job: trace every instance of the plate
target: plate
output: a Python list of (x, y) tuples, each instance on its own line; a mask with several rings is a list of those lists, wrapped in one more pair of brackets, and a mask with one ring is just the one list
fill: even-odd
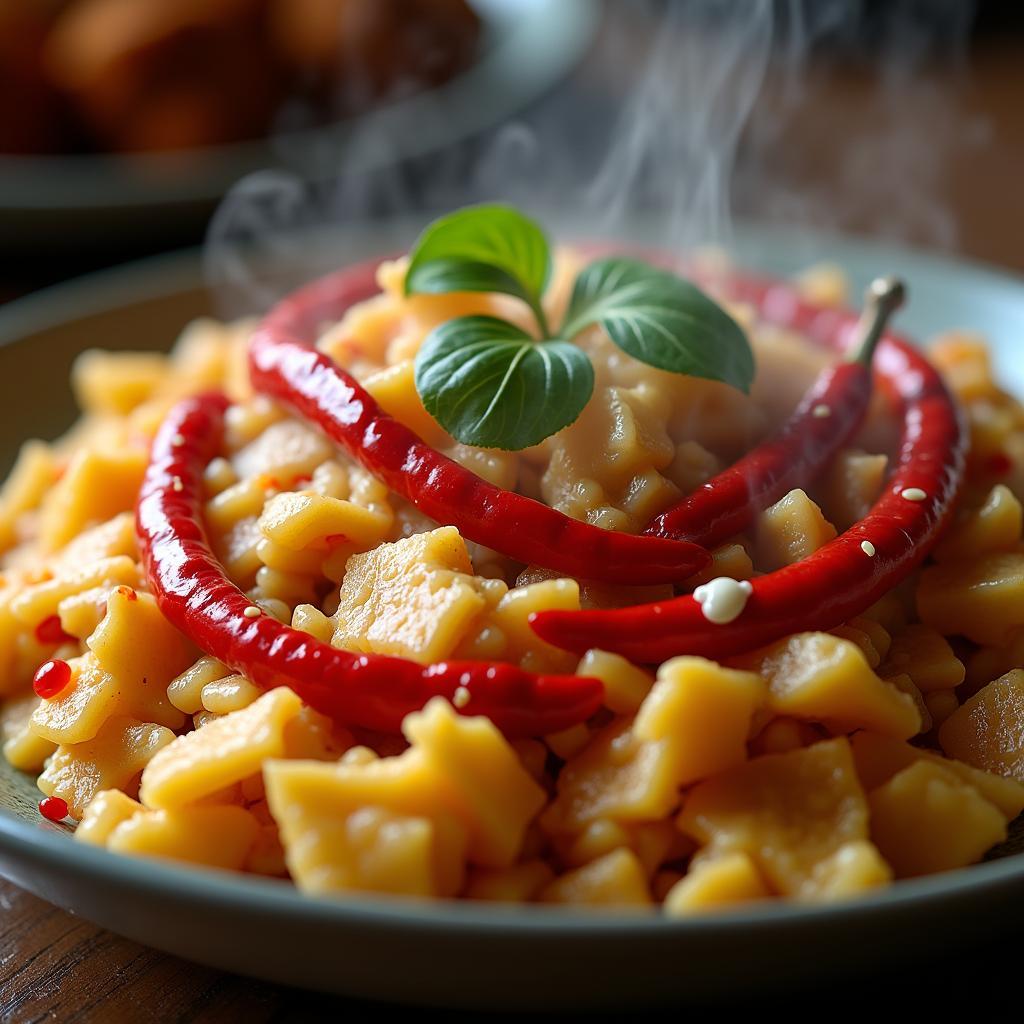
[[(41, 821), (32, 780), (0, 765), (0, 872), (44, 899), (142, 943), (213, 966), (288, 984), (362, 997), (431, 1005), (545, 1009), (651, 1005), (676, 1000), (751, 997), (941, 952), (946, 963), (954, 950), (1013, 926), (1007, 907), (1024, 898), (1024, 856), (1013, 853), (971, 868), (907, 882), (852, 903), (822, 907), (767, 905), (701, 919), (674, 921), (637, 913), (610, 915), (551, 908), (417, 902), (361, 897), (315, 902), (282, 883), (123, 857), (73, 843), (68, 831)], [(0, 310), (0, 407), (8, 411), (0, 425), (0, 451), (8, 462), (23, 437), (52, 434), (73, 416), (65, 373), (74, 353), (89, 345), (125, 348), (169, 345), (186, 319), (211, 310), (196, 252), (147, 261), (56, 287)], [(760, 270), (785, 274), (822, 255), (847, 268), (858, 285), (880, 272), (900, 272), (909, 282), (912, 298), (901, 325), (919, 336), (954, 326), (981, 330), (991, 339), (1000, 371), (1011, 385), (1024, 393), (1024, 282), (991, 269), (880, 244), (750, 228), (738, 231), (735, 248), (739, 262)], [(347, 232), (346, 259), (388, 251), (415, 226), (395, 224), (386, 239), (378, 231)], [(651, 241), (655, 227), (638, 223), (629, 232), (634, 240)]]
[(48, 156), (0, 154), (0, 215), (18, 245), (66, 246), (96, 232), (96, 237), (151, 237), (154, 230), (180, 231), (180, 217), (192, 211), (202, 215), (244, 175), (268, 167), (287, 167), (310, 179), (333, 178), (342, 167), (347, 175), (370, 172), (449, 147), (507, 119), (540, 97), (574, 66), (589, 46), (597, 25), (599, 11), (595, 0), (472, 0), (483, 22), (479, 56), (475, 63), (443, 85), (356, 117), (307, 131), (284, 133), (268, 138), (190, 150), (185, 154), (135, 154), (130, 160), (116, 155), (60, 155)]

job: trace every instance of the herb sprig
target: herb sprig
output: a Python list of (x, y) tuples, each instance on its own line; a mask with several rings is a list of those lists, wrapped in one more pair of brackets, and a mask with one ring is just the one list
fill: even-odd
[(745, 333), (727, 313), (694, 284), (670, 272), (635, 259), (605, 258), (592, 262), (577, 275), (564, 323), (553, 333), (541, 304), (551, 273), (550, 246), (540, 225), (508, 205), (488, 204), (463, 208), (430, 224), (413, 247), (405, 282), (405, 294), (438, 294), (450, 292), (497, 292), (520, 298), (532, 311), (539, 331), (536, 337), (513, 324), (492, 316), (464, 316), (442, 323), (429, 334), (415, 360), (415, 385), (427, 411), (458, 441), (481, 447), (518, 450), (534, 445), (576, 421), (594, 391), (594, 372), (588, 357), (572, 340), (592, 324), (600, 324), (619, 348), (638, 360), (662, 370), (724, 382), (747, 393), (754, 375), (754, 360)]

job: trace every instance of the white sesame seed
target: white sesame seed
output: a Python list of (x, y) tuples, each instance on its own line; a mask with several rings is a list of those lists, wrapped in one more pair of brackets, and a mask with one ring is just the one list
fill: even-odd
[(900, 495), (905, 499), (914, 502), (921, 502), (927, 500), (927, 495), (925, 491), (920, 488), (914, 487), (903, 489)]
[(243, 614), (245, 617), (253, 619), (259, 617), (262, 613), (261, 609), (253, 604), (244, 609)]
[(812, 415), (816, 418), (826, 418), (830, 416), (832, 412), (831, 408), (827, 405), (823, 404), (817, 404), (812, 411)]
[(183, 483), (180, 477), (174, 476), (172, 483), (172, 487), (173, 491), (178, 492), (183, 491)]
[(471, 698), (470, 690), (460, 685), (455, 691), (452, 701), (454, 707), (461, 709), (467, 706)]
[(178, 447), (185, 445), (185, 438), (181, 433), (177, 433), (172, 436), (171, 441), (172, 445)]
[(874, 557), (876, 553), (876, 549), (872, 542), (868, 540), (863, 540), (860, 545), (863, 552), (870, 557)]

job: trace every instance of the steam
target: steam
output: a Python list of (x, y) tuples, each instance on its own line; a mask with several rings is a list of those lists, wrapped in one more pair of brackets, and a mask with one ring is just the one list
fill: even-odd
[[(207, 276), (228, 316), (259, 311), (303, 278), (352, 259), (402, 248), (432, 214), (468, 203), (501, 198), (524, 207), (563, 237), (632, 235), (638, 215), (648, 217), (647, 240), (678, 251), (709, 243), (729, 245), (734, 216), (823, 230), (857, 230), (944, 248), (956, 243), (956, 225), (945, 206), (945, 153), (984, 140), (984, 125), (959, 118), (957, 89), (932, 69), (960, 64), (973, 11), (960, 0), (899, 0), (877, 5), (845, 0), (676, 0), (667, 4), (618, 0), (605, 11), (611, 26), (571, 82), (524, 118), (494, 128), (485, 139), (431, 156), (399, 161), (405, 132), (431, 133), (447, 114), (439, 105), (410, 126), (387, 120), (369, 124), (347, 139), (342, 154), (332, 148), (283, 154), (294, 166), (316, 167), (315, 184), (288, 170), (262, 172), (242, 180), (225, 199), (210, 225), (205, 256)], [(843, 81), (860, 76), (870, 80), (859, 105), (850, 105)], [(811, 152), (816, 173), (795, 156)]]

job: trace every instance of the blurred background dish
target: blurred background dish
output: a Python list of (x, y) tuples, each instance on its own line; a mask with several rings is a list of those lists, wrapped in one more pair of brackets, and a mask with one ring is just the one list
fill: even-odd
[[(196, 241), (217, 201), (244, 174), (271, 166), (288, 166), (308, 178), (373, 171), (447, 148), (516, 114), (566, 74), (588, 48), (599, 12), (590, 0), (148, 0), (1, 0), (0, 16), (0, 257), (28, 258), (41, 252), (67, 260), (66, 276), (91, 265), (73, 253), (87, 247), (93, 266), (108, 252), (116, 259)], [(370, 137), (387, 139), (387, 146), (350, 145)]]

